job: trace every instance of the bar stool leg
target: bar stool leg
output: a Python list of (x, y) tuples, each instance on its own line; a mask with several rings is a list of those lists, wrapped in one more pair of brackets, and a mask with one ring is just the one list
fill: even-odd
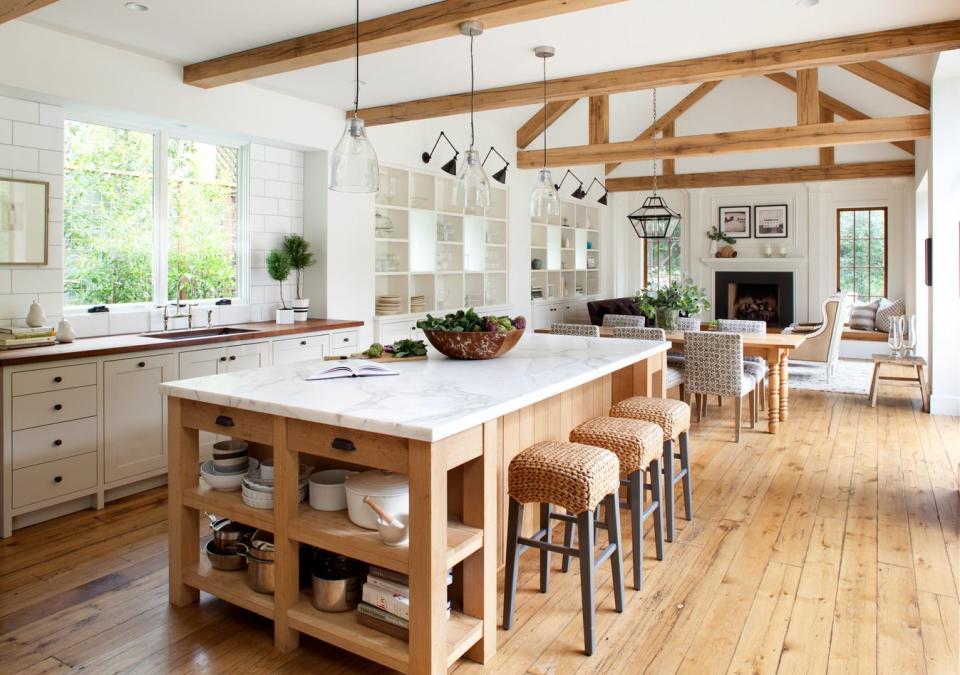
[(690, 465), (688, 442), (688, 432), (682, 432), (679, 437), (681, 469), (685, 472), (682, 479), (682, 485), (686, 520), (692, 520), (693, 515), (692, 494), (692, 479)]
[[(564, 527), (564, 547), (568, 548), (572, 548), (575, 524), (571, 522), (567, 521)], [(570, 555), (562, 555), (561, 572), (565, 573), (568, 571), (571, 557)]]
[(655, 518), (654, 523), (655, 544), (657, 560), (663, 560), (664, 556), (663, 508), (663, 497), (660, 480), (661, 470), (661, 465), (660, 460), (652, 460), (648, 468), (650, 475), (651, 496), (652, 500), (657, 506), (651, 515)]
[(673, 470), (674, 466), (672, 444), (672, 439), (664, 440), (663, 451), (663, 487), (664, 509), (666, 524), (666, 540), (671, 543), (674, 538), (674, 503), (675, 499), (674, 492), (674, 483)]
[[(542, 549), (539, 551), (540, 565), (540, 592), (545, 593), (549, 591), (550, 575), (550, 551)], [(545, 530), (544, 541), (549, 544), (551, 541), (551, 522), (550, 515), (552, 511), (552, 506), (549, 503), (540, 505), (540, 528)]]
[(594, 619), (595, 615), (594, 584), (595, 580), (593, 548), (591, 544), (594, 540), (594, 515), (591, 510), (587, 510), (577, 516), (579, 535), (579, 542), (578, 546), (580, 567), (584, 644), (585, 653), (591, 656), (594, 650)]
[(612, 578), (614, 588), (615, 608), (618, 613), (624, 612), (624, 585), (622, 555), (622, 537), (619, 507), (619, 497), (615, 492), (604, 498), (606, 525), (609, 544), (616, 546), (616, 550), (611, 556)]
[(520, 532), (520, 525), (522, 521), (523, 505), (510, 497), (508, 511), (506, 555), (503, 626), (504, 630), (509, 630), (512, 626), (513, 621), (517, 586), (520, 550), (518, 543)]
[[(633, 566), (633, 585), (636, 590), (640, 590), (642, 586), (643, 564), (643, 553), (642, 549), (643, 535), (643, 471), (635, 471), (628, 476), (628, 501), (630, 510)], [(657, 482), (659, 482), (659, 474), (657, 474)]]

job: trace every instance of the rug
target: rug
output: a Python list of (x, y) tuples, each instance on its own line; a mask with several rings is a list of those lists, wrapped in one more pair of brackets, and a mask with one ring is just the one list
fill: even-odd
[(839, 393), (867, 395), (869, 391), (873, 369), (873, 361), (842, 359), (836, 364), (830, 383), (826, 379), (826, 367), (821, 364), (794, 362), (789, 363), (789, 388)]

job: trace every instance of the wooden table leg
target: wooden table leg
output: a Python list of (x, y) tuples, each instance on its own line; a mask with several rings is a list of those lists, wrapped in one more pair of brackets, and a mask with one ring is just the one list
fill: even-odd
[(922, 397), (922, 411), (929, 413), (930, 409), (930, 398), (928, 386), (925, 377), (923, 365), (917, 364), (916, 368)]
[(782, 353), (780, 360), (780, 420), (784, 422), (788, 419), (789, 398), (788, 377), (788, 357), (786, 353)]
[(169, 560), (169, 602), (177, 606), (183, 606), (199, 601), (199, 591), (182, 583), (184, 570), (196, 566), (199, 560), (199, 517), (197, 511), (183, 505), (184, 490), (197, 485), (199, 480), (199, 431), (181, 426), (181, 398), (169, 397), (168, 402), (168, 458)]
[(767, 351), (767, 358), (769, 369), (768, 419), (768, 433), (775, 434), (779, 432), (780, 420), (780, 358), (781, 356), (779, 348), (772, 348)]
[(447, 669), (446, 625), (447, 575), (446, 564), (447, 538), (447, 471), (441, 452), (435, 450), (430, 442), (409, 441), (409, 580), (410, 600), (408, 673), (445, 673)]
[(299, 514), (299, 454), (287, 447), (286, 418), (275, 416), (273, 420), (273, 438), (275, 518), (275, 585), (274, 602), (275, 608), (274, 631), (275, 648), (286, 654), (299, 646), (299, 632), (289, 627), (288, 612), (299, 601), (299, 543), (289, 538), (288, 532), (289, 522)]
[(874, 370), (871, 383), (870, 392), (870, 397), (871, 407), (876, 407), (878, 391), (881, 363), (877, 361), (874, 365)]
[(483, 529), (483, 548), (465, 559), (463, 563), (463, 610), (466, 615), (483, 618), (483, 628), (480, 640), (466, 652), (465, 657), (480, 663), (485, 663), (495, 655), (497, 646), (497, 523), (497, 457), (499, 450), (498, 433), (498, 420), (483, 424), (483, 455), (465, 464), (463, 468), (463, 524)]

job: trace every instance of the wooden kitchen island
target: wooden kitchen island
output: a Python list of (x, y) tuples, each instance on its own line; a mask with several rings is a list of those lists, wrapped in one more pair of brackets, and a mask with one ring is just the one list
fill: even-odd
[[(565, 439), (572, 427), (589, 418), (606, 414), (612, 403), (632, 395), (663, 396), (667, 342), (620, 341), (527, 334), (510, 354), (491, 361), (453, 361), (432, 352), (428, 361), (393, 364), (400, 376), (308, 382), (299, 373), (321, 364), (307, 363), (211, 376), (162, 384), (169, 401), (170, 602), (179, 607), (197, 601), (200, 590), (273, 620), (276, 646), (284, 652), (295, 648), (302, 632), (402, 672), (441, 673), (462, 656), (484, 663), (496, 652), (497, 566), (502, 563), (506, 496), (505, 470), (514, 454), (540, 440)], [(302, 542), (410, 575), (410, 644), (358, 624), (354, 612), (335, 614), (315, 610), (299, 583), (299, 547)], [(318, 512), (298, 500), (297, 479), (300, 462), (376, 468), (408, 474), (410, 489), (410, 547), (391, 548), (381, 544), (376, 533), (352, 525), (345, 512)], [(198, 431), (204, 430), (247, 440), (272, 452), (275, 464), (275, 502), (273, 511), (249, 508), (238, 493), (210, 491), (199, 479)], [(243, 573), (212, 570), (200, 548), (200, 516), (207, 511), (273, 532), (276, 540), (276, 592), (272, 597), (251, 591)], [(446, 620), (447, 572), (454, 570), (452, 618)]]

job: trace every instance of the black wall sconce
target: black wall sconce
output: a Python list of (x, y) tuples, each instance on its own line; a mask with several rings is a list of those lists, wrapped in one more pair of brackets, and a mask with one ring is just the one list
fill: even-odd
[(434, 154), (441, 139), (445, 140), (454, 152), (454, 156), (447, 162), (441, 166), (441, 170), (452, 176), (456, 176), (456, 161), (459, 155), (459, 152), (442, 130), (430, 152), (422, 152), (421, 159), (425, 164), (430, 162)]
[(594, 177), (584, 194), (585, 197), (587, 195), (594, 184), (598, 184), (604, 191), (603, 195), (596, 201), (605, 207), (607, 204), (608, 192), (604, 184)]
[(577, 199), (582, 199), (587, 195), (583, 188), (583, 183), (572, 171), (568, 169), (559, 183), (555, 185), (555, 189), (559, 192), (563, 184), (568, 176), (572, 176), (579, 184), (577, 188), (571, 193), (571, 196)]
[(510, 164), (492, 145), (483, 161), (481, 166), (485, 166), (486, 162), (492, 153), (497, 155), (505, 164), (503, 168), (491, 175), (493, 179), (502, 184), (505, 184), (507, 171)]

